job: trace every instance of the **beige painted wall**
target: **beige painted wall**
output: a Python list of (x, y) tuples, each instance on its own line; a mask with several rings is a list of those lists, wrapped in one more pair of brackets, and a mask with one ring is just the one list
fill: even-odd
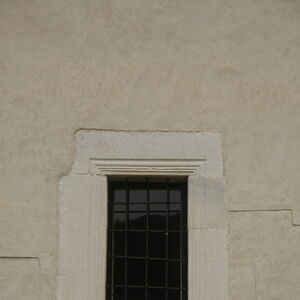
[(300, 227), (295, 226), (299, 219), (300, 199), (299, 171), (300, 89), (300, 2), (296, 0), (104, 0), (0, 0), (0, 7), (0, 258), (0, 300), (38, 299), (39, 294), (37, 280), (39, 276), (40, 300), (55, 299), (56, 285), (55, 281), (58, 226), (57, 209), (57, 191), (59, 178), (70, 170), (74, 155), (74, 133), (80, 128), (132, 130), (213, 131), (222, 133), (230, 228), (230, 300), (277, 299), (299, 300), (300, 291)]

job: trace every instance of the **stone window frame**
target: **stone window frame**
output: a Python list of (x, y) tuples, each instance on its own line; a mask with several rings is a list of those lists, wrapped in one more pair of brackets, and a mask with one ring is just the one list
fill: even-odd
[(228, 300), (228, 271), (227, 220), (225, 191), (220, 134), (203, 132), (142, 132), (81, 130), (76, 133), (75, 158), (71, 172), (60, 180), (59, 187), (59, 238), (57, 292), (57, 300), (81, 299), (86, 300), (105, 300), (107, 216), (107, 176), (114, 175), (125, 175), (186, 176), (188, 180), (188, 300)]

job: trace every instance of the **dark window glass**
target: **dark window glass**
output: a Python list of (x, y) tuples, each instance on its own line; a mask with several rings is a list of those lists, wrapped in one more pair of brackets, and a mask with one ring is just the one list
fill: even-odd
[(112, 273), (112, 267), (113, 263), (111, 262), (113, 262), (113, 258), (109, 256), (109, 255), (108, 253), (107, 262), (108, 260), (107, 267), (107, 271), (106, 269), (107, 275), (107, 279), (106, 281), (107, 287), (110, 287), (112, 282), (112, 277), (111, 279)]
[(149, 230), (161, 230), (165, 231), (166, 229), (167, 213), (165, 212), (154, 212), (156, 213), (150, 212), (149, 215)]
[(135, 185), (131, 184), (132, 187), (130, 188), (129, 193), (129, 203), (146, 203), (147, 201), (147, 191), (144, 185), (144, 190), (141, 184), (139, 189), (139, 187), (135, 187), (133, 186)]
[(151, 258), (165, 258), (166, 256), (166, 233), (164, 232), (149, 232), (148, 238), (149, 242), (148, 249), (148, 256)]
[(144, 258), (146, 255), (146, 232), (133, 231), (129, 231), (127, 234), (128, 242), (127, 247), (128, 245), (128, 256), (133, 256), (140, 257)]
[(166, 203), (168, 197), (166, 188), (162, 186), (159, 184), (153, 184), (152, 183), (151, 188), (149, 191), (149, 198), (150, 203)]
[(118, 255), (120, 256), (125, 255), (125, 232), (120, 231), (116, 231), (114, 232), (113, 233), (113, 241), (114, 247), (113, 249), (114, 255)]
[(180, 269), (181, 265), (180, 262), (176, 261), (170, 261), (168, 264), (168, 286), (172, 287), (176, 287), (180, 286)]
[(179, 203), (170, 203), (169, 208), (170, 211), (181, 211), (181, 204)]
[(147, 209), (147, 205), (145, 204), (129, 204), (129, 211), (132, 212), (145, 212)]
[[(165, 296), (166, 291), (163, 289), (151, 289), (150, 287), (149, 292), (149, 300), (164, 300), (166, 299)], [(169, 298), (170, 300), (173, 298)]]
[(114, 274), (113, 281), (115, 285), (124, 285), (125, 281), (125, 262), (123, 258), (114, 258), (114, 269), (119, 270), (118, 272), (114, 272)]
[(146, 298), (146, 293), (145, 288), (128, 288), (127, 297), (128, 300), (130, 299), (131, 300), (145, 300)]
[(164, 260), (151, 260), (150, 258), (148, 265), (148, 282), (149, 286), (154, 287), (164, 287), (166, 283), (165, 281), (166, 277), (166, 261)]
[(159, 182), (147, 178), (144, 182), (122, 181), (109, 181), (107, 263), (107, 283), (106, 300), (187, 300), (187, 216), (186, 183), (174, 182), (170, 179), (165, 179)]
[(181, 203), (182, 191), (181, 189), (174, 189), (174, 188), (170, 190), (170, 203), (177, 202), (177, 203)]
[(182, 262), (182, 284), (183, 288), (187, 288), (187, 262)]
[(169, 289), (168, 294), (169, 299), (175, 300), (179, 300), (181, 299), (180, 296), (180, 290), (170, 290)]
[(162, 212), (167, 211), (167, 204), (159, 203), (153, 203), (153, 205), (150, 201), (149, 209), (150, 211), (155, 212)]
[(168, 255), (170, 259), (180, 259), (180, 247), (177, 246), (180, 245), (180, 241), (181, 233), (179, 232), (170, 232), (168, 235)]
[(169, 230), (180, 230), (181, 224), (181, 219), (180, 221), (181, 216), (181, 212), (170, 212), (169, 215)]
[(106, 291), (106, 300), (110, 300), (111, 298), (111, 287), (107, 286)]
[(114, 195), (113, 202), (116, 203), (121, 203), (126, 202), (126, 189), (115, 189), (114, 191)]
[(134, 229), (141, 230), (146, 229), (146, 214), (144, 211), (143, 213), (137, 212), (129, 212), (128, 215), (128, 229)]
[(126, 212), (126, 205), (124, 204), (116, 204), (113, 206), (114, 212)]
[(125, 288), (121, 288), (115, 287), (113, 289), (113, 294), (110, 296), (112, 296), (114, 300), (124, 300)]
[(126, 213), (116, 213), (116, 211), (113, 215), (113, 224), (110, 226), (114, 228), (112, 229), (125, 229), (125, 223), (126, 217)]
[(126, 240), (125, 232), (123, 232), (115, 231), (113, 235), (113, 239), (114, 245), (113, 243), (114, 247), (112, 249), (114, 255), (122, 256), (125, 255), (125, 238)]
[(127, 261), (127, 284), (130, 286), (145, 286), (146, 268), (146, 261), (143, 259), (134, 259), (128, 258)]

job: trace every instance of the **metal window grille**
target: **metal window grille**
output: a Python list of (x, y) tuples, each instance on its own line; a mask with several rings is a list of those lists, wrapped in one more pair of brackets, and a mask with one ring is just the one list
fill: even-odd
[(109, 181), (108, 225), (106, 298), (108, 300), (187, 300), (187, 182), (175, 182), (168, 178), (154, 183), (149, 177), (144, 182), (140, 182), (128, 180), (124, 181)]

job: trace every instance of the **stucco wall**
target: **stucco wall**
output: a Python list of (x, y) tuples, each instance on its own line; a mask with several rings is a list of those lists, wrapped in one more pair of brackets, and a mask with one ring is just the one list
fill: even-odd
[(246, 300), (281, 299), (298, 300), (300, 292), (300, 227), (294, 226), (299, 223), (300, 199), (299, 171), (300, 87), (300, 2), (296, 0), (168, 0), (102, 0), (50, 0), (1, 0), (0, 5), (0, 188), (0, 264), (1, 268), (0, 287), (1, 300), (36, 299), (55, 299), (56, 285), (55, 281), (58, 226), (57, 221), (58, 179), (70, 170), (74, 155), (74, 133), (81, 128), (127, 130), (213, 131), (222, 133), (230, 228), (230, 299)]

